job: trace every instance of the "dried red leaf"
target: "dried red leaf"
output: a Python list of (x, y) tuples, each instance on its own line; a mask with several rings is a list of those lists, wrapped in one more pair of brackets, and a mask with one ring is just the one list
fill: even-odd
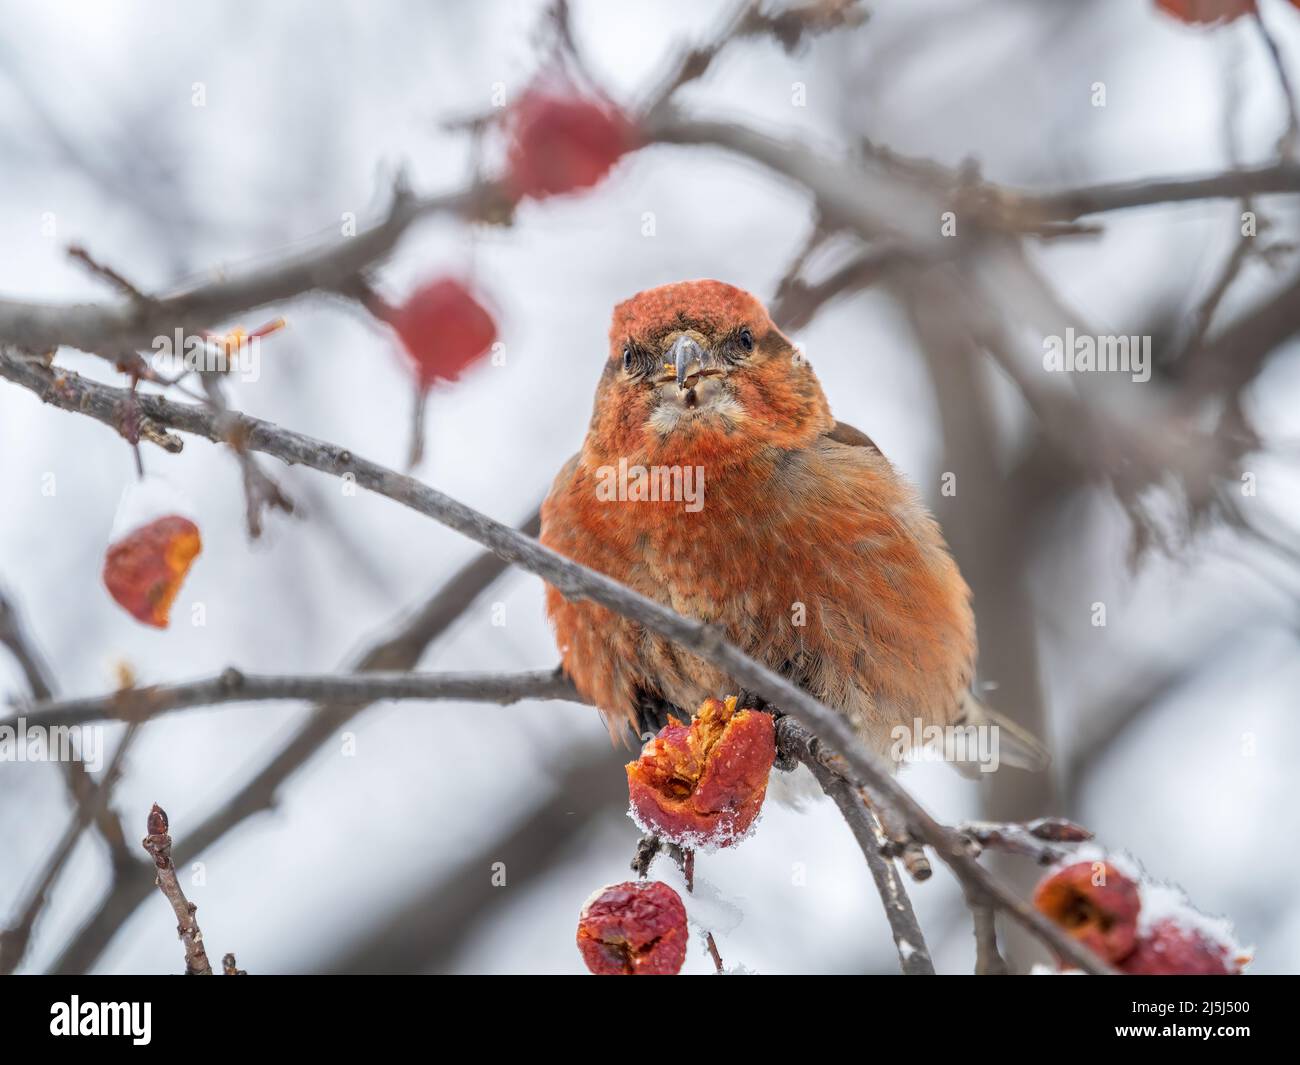
[(402, 305), (394, 308), (381, 306), (376, 310), (396, 331), (414, 367), (420, 386), (426, 390), (438, 381), (453, 381), (464, 370), (485, 355), (497, 339), (497, 327), (492, 316), (463, 281), (450, 277), (443, 277), (425, 283), (412, 292)]
[(1241, 16), (1254, 14), (1256, 10), (1256, 0), (1155, 0), (1156, 6), (1184, 23), (1201, 25), (1233, 21)]
[(736, 711), (736, 698), (706, 700), (689, 726), (673, 718), (646, 747), (638, 760), (626, 765), (632, 811), (640, 823), (664, 839), (688, 847), (727, 846), (745, 835), (761, 809), (776, 751), (774, 723), (770, 714), (753, 710)]
[(1241, 959), (1230, 957), (1228, 947), (1207, 937), (1196, 929), (1170, 920), (1157, 921), (1150, 930), (1141, 937), (1133, 951), (1119, 963), (1119, 968), (1127, 975), (1235, 975), (1240, 973)]
[(1070, 865), (1044, 878), (1035, 890), (1034, 905), (1074, 938), (1107, 961), (1116, 962), (1129, 954), (1136, 944), (1140, 895), (1137, 884), (1110, 864), (1083, 861)]
[(135, 618), (145, 624), (160, 628), (167, 628), (170, 608), (194, 560), (201, 551), (199, 528), (189, 519), (175, 515), (167, 515), (141, 526), (107, 549), (103, 573), (104, 583), (113, 599)]
[(600, 182), (622, 155), (636, 147), (639, 139), (635, 127), (625, 115), (612, 105), (586, 97), (534, 89), (525, 93), (512, 108), (508, 119), (507, 186), (516, 197), (542, 198), (588, 188)]
[(577, 930), (577, 945), (589, 970), (596, 975), (676, 975), (684, 963), (688, 936), (686, 912), (680, 897), (670, 886), (660, 882), (632, 881), (606, 887), (591, 898), (583, 908)]

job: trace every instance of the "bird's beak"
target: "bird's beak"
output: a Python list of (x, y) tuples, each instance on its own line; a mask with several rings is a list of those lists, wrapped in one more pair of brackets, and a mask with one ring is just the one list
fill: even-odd
[(679, 389), (685, 390), (687, 378), (704, 369), (705, 351), (696, 339), (684, 332), (676, 338), (668, 349), (667, 359), (675, 369), (675, 379)]

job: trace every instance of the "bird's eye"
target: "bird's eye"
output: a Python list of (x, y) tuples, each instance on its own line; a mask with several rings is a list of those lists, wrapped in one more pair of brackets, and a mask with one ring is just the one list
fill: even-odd
[(623, 362), (623, 367), (626, 372), (631, 372), (633, 365), (633, 352), (631, 346), (629, 345), (624, 347), (622, 354)]
[(741, 347), (746, 351), (752, 351), (754, 347), (754, 338), (751, 330), (747, 327), (741, 330), (739, 334), (739, 342)]

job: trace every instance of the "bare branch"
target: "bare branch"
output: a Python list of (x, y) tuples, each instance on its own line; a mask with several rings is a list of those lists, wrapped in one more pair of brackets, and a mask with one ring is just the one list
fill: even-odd
[[(809, 746), (795, 741), (799, 756), (813, 773), (825, 793), (835, 802), (858, 843), (877, 887), (898, 953), (900, 969), (906, 975), (934, 975), (935, 971), (926, 941), (894, 862), (883, 855), (884, 837), (857, 792), (813, 754)], [(789, 718), (782, 718), (778, 726), (778, 736), (788, 735), (791, 726)]]
[[(6, 647), (17, 661), (34, 699), (40, 702), (52, 700), (56, 686), (52, 672), (45, 662), (34, 640), (24, 625), (18, 607), (0, 590), (0, 646)], [(121, 820), (105, 800), (100, 802), (96, 796), (102, 784), (97, 784), (80, 761), (64, 762), (66, 784), (70, 795), (79, 809), (94, 811), (90, 819), (108, 847), (115, 871), (125, 868), (133, 859), (127, 845)]]
[(52, 698), (54, 684), (51, 672), (24, 627), (17, 606), (0, 590), (0, 646), (4, 646), (13, 656), (25, 678), (33, 696), (38, 700), (45, 701)]
[(1278, 87), (1283, 98), (1286, 117), (1286, 126), (1280, 141), (1281, 152), (1288, 154), (1297, 147), (1297, 141), (1300, 137), (1300, 118), (1297, 114), (1297, 108), (1294, 90), (1280, 49), (1272, 33), (1264, 21), (1261, 12), (1256, 8), (1251, 12), (1252, 19), (1269, 54), (1278, 82)]
[(148, 832), (142, 844), (153, 860), (156, 868), (156, 884), (173, 909), (178, 921), (177, 932), (184, 946), (186, 975), (212, 975), (212, 969), (207, 957), (203, 942), (203, 935), (195, 916), (197, 906), (187, 900), (179, 883), (171, 854), (172, 841), (168, 831), (169, 826), (166, 812), (155, 803), (148, 816)]
[(420, 199), (399, 188), (386, 219), (352, 237), (341, 236), (328, 245), (240, 275), (222, 278), (177, 294), (155, 298), (143, 303), (132, 298), (117, 304), (56, 305), (0, 300), (0, 341), (34, 352), (49, 352), (62, 345), (115, 358), (151, 346), (154, 338), (180, 328), (197, 333), (211, 325), (260, 306), (290, 300), (314, 291), (344, 291), (356, 275), (387, 256), (416, 220), (435, 213), (453, 213), (469, 218), (478, 217), (496, 193), (491, 186)]
[[(907, 817), (911, 830), (933, 848), (968, 892), (977, 892), (1057, 953), (1069, 959), (1085, 971), (1094, 974), (1113, 974), (1113, 969), (1075, 941), (982, 866), (970, 852), (969, 842), (959, 833), (934, 821), (909, 796), (900, 802), (893, 793), (908, 794), (891, 779), (888, 797), (892, 805)], [(778, 720), (778, 747), (786, 756), (810, 765), (815, 761), (839, 776), (860, 772), (856, 766), (827, 748), (822, 738), (788, 717)]]
[(967, 904), (972, 916), (974, 937), (976, 942), (976, 975), (1006, 975), (1009, 969), (998, 948), (996, 925), (996, 912), (994, 906), (984, 897), (977, 892), (968, 891), (966, 896)]
[(737, 41), (762, 35), (769, 35), (778, 40), (787, 52), (793, 52), (807, 36), (860, 25), (867, 20), (868, 12), (854, 0), (813, 0), (770, 15), (762, 11), (760, 0), (742, 0), (707, 43), (682, 49), (657, 87), (649, 93), (642, 110), (649, 120), (656, 118), (680, 89), (704, 76), (721, 53)]
[(1072, 822), (1059, 818), (1040, 818), (1026, 823), (977, 821), (963, 823), (957, 827), (957, 832), (966, 837), (975, 845), (975, 854), (984, 849), (994, 849), (1031, 858), (1039, 864), (1047, 865), (1070, 855), (1070, 849), (1056, 844), (1085, 842), (1094, 838), (1091, 832)]
[[(103, 720), (144, 721), (187, 708), (208, 707), (230, 703), (247, 704), (271, 700), (310, 700), (327, 704), (345, 702), (370, 703), (391, 700), (456, 700), (506, 705), (526, 699), (582, 701), (570, 682), (555, 669), (514, 673), (454, 673), (372, 672), (361, 674), (249, 675), (231, 667), (216, 676), (185, 682), (124, 689), (105, 696), (37, 704), (18, 710), (27, 725), (49, 727), (78, 725)], [(0, 721), (0, 727), (16, 724), (16, 718)]]

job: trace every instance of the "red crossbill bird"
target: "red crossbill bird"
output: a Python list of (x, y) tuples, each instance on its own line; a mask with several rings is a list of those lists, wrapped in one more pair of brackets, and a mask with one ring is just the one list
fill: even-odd
[[(911, 487), (865, 434), (835, 419), (812, 367), (751, 294), (713, 279), (651, 288), (618, 305), (583, 449), (562, 468), (542, 508), (542, 543), (687, 616), (718, 627), (731, 642), (844, 715), (871, 750), (887, 756), (902, 734), (922, 743), (915, 726), (999, 725), (999, 761), (1040, 769), (1047, 758), (1037, 739), (983, 707), (972, 691), (977, 644), (970, 593), (935, 522)], [(546, 603), (566, 672), (584, 698), (600, 708), (613, 735), (656, 730), (667, 707), (689, 709), (739, 689), (734, 678), (653, 632), (590, 601), (569, 602), (548, 586)]]

